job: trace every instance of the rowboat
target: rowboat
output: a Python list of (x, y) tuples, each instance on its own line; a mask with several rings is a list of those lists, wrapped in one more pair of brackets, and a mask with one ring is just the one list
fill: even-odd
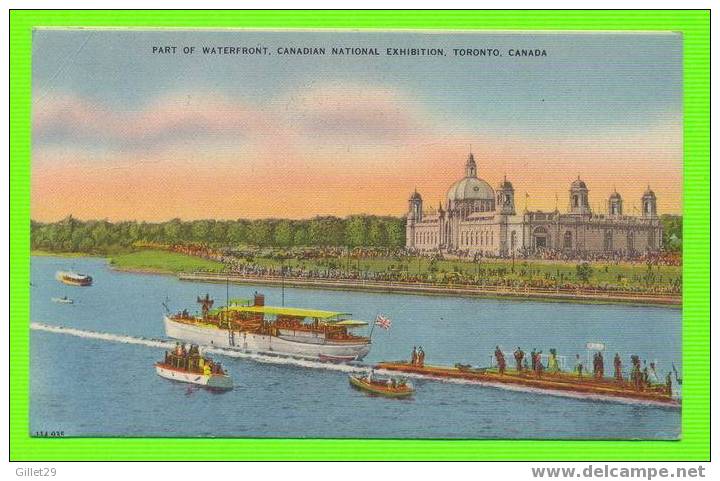
[(349, 375), (349, 383), (354, 387), (372, 394), (392, 398), (405, 398), (411, 396), (415, 390), (411, 384), (404, 382), (395, 383), (391, 380), (381, 379), (374, 379), (368, 376)]

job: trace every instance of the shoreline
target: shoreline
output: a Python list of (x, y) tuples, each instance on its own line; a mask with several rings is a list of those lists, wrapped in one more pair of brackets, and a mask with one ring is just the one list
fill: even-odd
[(107, 266), (114, 271), (147, 275), (171, 275), (182, 281), (195, 281), (215, 283), (223, 283), (227, 282), (244, 285), (264, 285), (276, 287), (283, 286), (298, 288), (402, 294), (514, 300), (591, 304), (612, 304), (646, 306), (682, 309), (682, 296), (668, 296), (638, 293), (623, 293), (599, 291), (591, 289), (562, 291), (550, 289), (541, 289), (525, 288), (514, 290), (507, 288), (491, 286), (486, 287), (466, 286), (443, 286), (428, 284), (415, 284), (391, 281), (339, 280), (295, 278), (240, 276), (226, 276), (221, 273), (190, 273), (146, 267), (121, 267), (111, 264), (108, 257), (56, 253), (32, 252), (30, 256), (81, 257), (104, 258), (108, 260)]
[(682, 308), (682, 297), (637, 294), (619, 295), (615, 293), (591, 292), (572, 293), (548, 290), (526, 289), (515, 291), (510, 289), (463, 286), (456, 287), (410, 284), (387, 281), (364, 281), (286, 278), (270, 277), (230, 276), (207, 274), (176, 274), (180, 281), (196, 281), (216, 283), (223, 283), (280, 286), (334, 290), (441, 296), (508, 299), (555, 302), (594, 304), (614, 304), (651, 306), (669, 308)]

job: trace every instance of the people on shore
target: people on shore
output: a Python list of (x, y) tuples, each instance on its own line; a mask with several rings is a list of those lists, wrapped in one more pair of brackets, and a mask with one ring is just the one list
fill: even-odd
[(417, 364), (418, 355), (417, 348), (418, 347), (414, 346), (411, 355), (411, 365), (413, 365), (413, 366)]

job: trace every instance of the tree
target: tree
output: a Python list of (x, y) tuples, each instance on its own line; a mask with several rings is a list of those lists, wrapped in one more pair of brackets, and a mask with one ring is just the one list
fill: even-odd
[(274, 246), (287, 247), (291, 245), (293, 241), (293, 227), (290, 221), (284, 220), (279, 222), (275, 228), (274, 237)]
[(167, 243), (174, 243), (180, 240), (181, 235), (182, 231), (182, 223), (179, 218), (175, 218), (163, 225), (163, 233)]
[(308, 233), (307, 228), (303, 225), (299, 225), (295, 230), (293, 237), (293, 246), (304, 246), (308, 245)]
[(383, 224), (382, 220), (374, 218), (370, 222), (368, 233), (368, 244), (375, 247), (382, 247), (386, 246), (387, 242), (387, 237), (384, 224)]
[(259, 246), (266, 246), (270, 245), (272, 238), (272, 228), (269, 220), (256, 220), (250, 224), (248, 231), (247, 241), (251, 244)]
[(406, 230), (405, 219), (401, 219), (391, 217), (386, 219), (387, 242), (389, 247), (404, 247), (406, 240), (405, 238), (406, 234)]
[(668, 251), (673, 252), (682, 252), (683, 234), (683, 217), (678, 215), (673, 215), (665, 214), (661, 216), (661, 221), (663, 228), (663, 248)]
[(230, 224), (227, 229), (227, 239), (229, 243), (234, 244), (241, 244), (246, 242), (247, 230), (247, 226), (245, 222), (238, 220)]
[(593, 269), (588, 262), (583, 262), (583, 263), (576, 265), (576, 278), (584, 283), (588, 283), (593, 273)]
[(347, 246), (354, 247), (362, 246), (366, 245), (367, 225), (366, 218), (362, 216), (354, 216), (347, 219), (345, 223), (345, 243)]

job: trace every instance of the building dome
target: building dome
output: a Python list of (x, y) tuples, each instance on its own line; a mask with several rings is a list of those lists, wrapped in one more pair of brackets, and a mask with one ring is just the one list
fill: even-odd
[(414, 191), (409, 200), (411, 201), (418, 200), (418, 201), (422, 201), (422, 198), (420, 194), (416, 191)]
[(573, 181), (571, 185), (571, 189), (587, 189), (587, 187), (585, 183), (581, 180), (579, 176), (578, 177), (575, 181)]
[(447, 199), (454, 202), (468, 200), (494, 200), (495, 194), (491, 186), (483, 180), (476, 177), (465, 177), (452, 185), (447, 194)]
[(648, 186), (645, 192), (644, 191), (644, 196), (648, 196), (655, 197), (655, 195), (654, 191), (651, 190), (649, 184)]
[(610, 195), (610, 200), (619, 200), (621, 199), (621, 195), (616, 191)]

